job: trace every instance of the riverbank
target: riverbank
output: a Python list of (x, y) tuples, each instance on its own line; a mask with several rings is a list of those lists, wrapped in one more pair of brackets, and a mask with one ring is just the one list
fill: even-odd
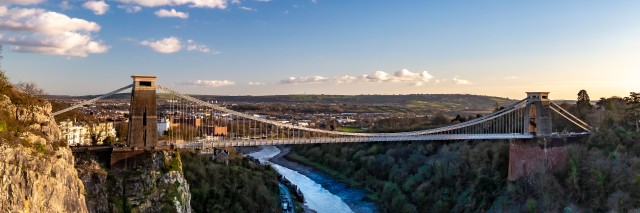
[[(254, 147), (236, 147), (236, 149), (244, 155), (249, 155), (258, 152), (262, 150), (262, 147), (256, 146)], [(305, 204), (303, 203), (302, 203), (299, 205), (303, 208), (304, 212), (305, 213), (318, 213)], [(292, 170), (294, 170), (293, 168)]]
[[(363, 189), (354, 186), (362, 185), (358, 183), (353, 183), (353, 181), (344, 177), (339, 177), (333, 174), (326, 174), (327, 172), (314, 169), (310, 166), (306, 166), (293, 161), (288, 160), (285, 156), (291, 153), (290, 147), (282, 146), (278, 146), (281, 152), (277, 155), (268, 160), (271, 162), (298, 172), (310, 178), (320, 184), (330, 192), (338, 196), (355, 212), (377, 212), (378, 210), (376, 204), (370, 201)], [(334, 177), (338, 180), (332, 180), (328, 177)]]

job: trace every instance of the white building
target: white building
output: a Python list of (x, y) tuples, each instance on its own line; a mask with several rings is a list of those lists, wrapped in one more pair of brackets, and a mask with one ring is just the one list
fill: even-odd
[(168, 120), (164, 118), (160, 118), (159, 120), (158, 118), (157, 126), (158, 134), (159, 136), (163, 136), (166, 131), (168, 131), (171, 125), (171, 122)]
[(62, 138), (66, 141), (69, 146), (75, 146), (84, 144), (85, 134), (85, 128), (78, 122), (68, 120), (66, 121), (62, 121), (59, 123), (59, 127), (62, 133)]
[(116, 131), (113, 122), (104, 122), (96, 124), (88, 124), (81, 122), (67, 120), (59, 122), (59, 126), (61, 130), (63, 139), (71, 146), (86, 145), (92, 145), (92, 134), (97, 141), (97, 144), (101, 144), (108, 137), (116, 138)]

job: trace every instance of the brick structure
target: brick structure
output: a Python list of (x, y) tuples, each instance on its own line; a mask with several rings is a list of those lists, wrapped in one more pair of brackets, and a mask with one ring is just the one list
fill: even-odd
[(152, 152), (144, 150), (121, 150), (116, 149), (111, 153), (110, 166), (110, 170), (133, 170), (139, 167), (143, 167), (148, 164), (151, 159), (150, 158)]
[(509, 152), (509, 160), (508, 181), (514, 181), (522, 177), (531, 177), (535, 174), (545, 171), (549, 172), (560, 171), (566, 169), (566, 161), (567, 155), (564, 142), (556, 142), (556, 146), (545, 147), (543, 143), (539, 143), (535, 140), (514, 140), (510, 141)]
[(156, 92), (156, 76), (145, 76), (135, 75), (132, 76), (134, 83), (131, 95), (129, 130), (127, 142), (127, 146), (139, 149), (151, 149), (157, 146), (157, 139), (158, 135), (157, 126), (157, 115)]

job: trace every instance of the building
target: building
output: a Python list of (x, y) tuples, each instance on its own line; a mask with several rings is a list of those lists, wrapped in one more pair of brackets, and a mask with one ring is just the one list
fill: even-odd
[(202, 126), (198, 128), (204, 135), (211, 136), (228, 136), (229, 134), (227, 126)]
[(113, 122), (103, 122), (95, 124), (89, 124), (87, 123), (68, 120), (64, 121), (60, 121), (58, 125), (62, 133), (62, 137), (70, 146), (93, 145), (93, 141), (95, 140), (97, 145), (103, 144), (103, 141), (109, 137), (116, 138), (116, 131)]
[(170, 129), (171, 125), (171, 121), (168, 120), (164, 118), (159, 118), (157, 124), (158, 134), (159, 136), (163, 136), (165, 133), (166, 132)]
[(84, 142), (85, 136), (85, 130), (84, 125), (83, 125), (79, 122), (67, 120), (65, 121), (61, 121), (58, 125), (62, 133), (62, 138), (66, 141), (69, 146), (75, 146), (82, 145), (86, 142)]

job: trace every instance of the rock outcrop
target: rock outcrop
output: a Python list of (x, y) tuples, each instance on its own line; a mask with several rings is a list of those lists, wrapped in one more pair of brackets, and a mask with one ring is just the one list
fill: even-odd
[(60, 148), (51, 156), (40, 153), (34, 149), (22, 147), (12, 147), (1, 145), (0, 150), (0, 212), (87, 212), (84, 195), (85, 191), (82, 183), (78, 177), (76, 171), (73, 166), (73, 157), (71, 151), (67, 148)]
[(181, 162), (178, 156), (168, 151), (158, 151), (154, 152), (146, 151), (141, 158), (146, 160), (140, 167), (125, 170), (113, 169), (108, 172), (93, 159), (80, 159), (76, 164), (79, 174), (87, 189), (87, 205), (90, 212), (126, 212), (130, 211), (143, 212), (191, 212), (189, 186), (182, 174)]
[[(50, 103), (45, 101), (35, 104), (23, 104), (22, 106), (13, 104), (9, 97), (0, 94), (0, 110), (9, 114), (11, 118), (15, 118), (15, 120), (28, 126), (28, 132), (24, 132), (24, 137), (31, 140), (29, 141), (42, 144), (60, 141), (61, 136), (61, 132), (54, 119), (51, 115), (52, 107)], [(40, 138), (34, 137), (34, 135), (40, 136)]]
[[(60, 132), (51, 115), (51, 105), (47, 103), (14, 105), (8, 97), (0, 94), (0, 113), (5, 116), (1, 122), (5, 125), (0, 131), (4, 136), (16, 134), (17, 138), (8, 139), (0, 137), (0, 212), (87, 212), (84, 195), (85, 189), (74, 167), (74, 158), (70, 149), (65, 146), (60, 147), (57, 145), (60, 138)], [(20, 125), (20, 127), (11, 126), (8, 124)]]

